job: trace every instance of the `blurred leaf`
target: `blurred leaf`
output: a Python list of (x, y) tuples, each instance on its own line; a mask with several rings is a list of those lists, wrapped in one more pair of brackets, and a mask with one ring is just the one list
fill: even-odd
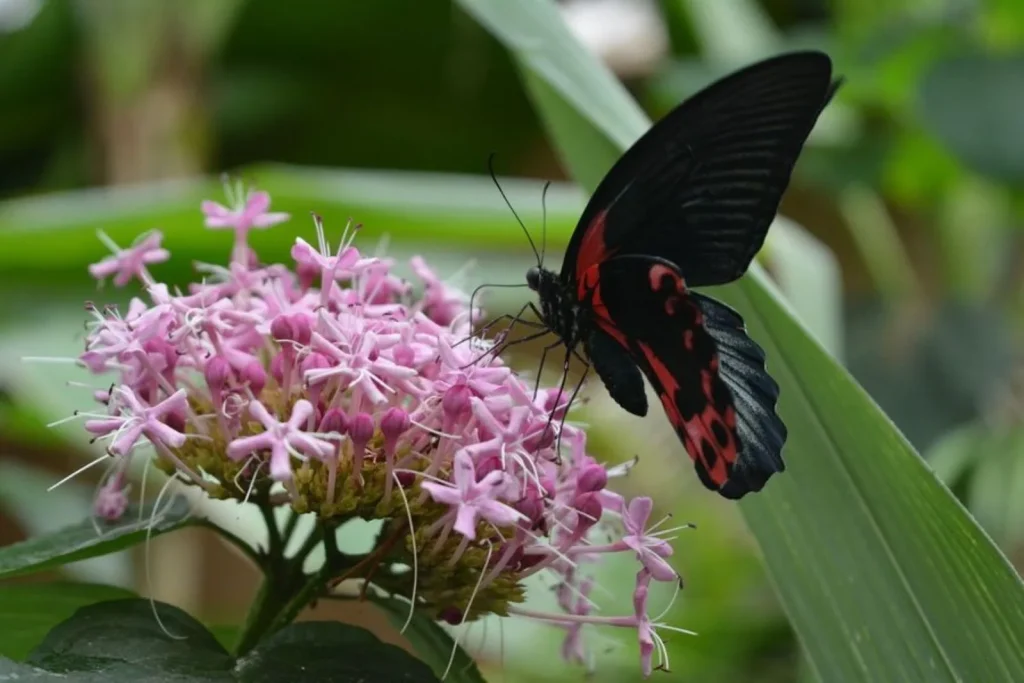
[(971, 423), (952, 430), (939, 439), (927, 450), (925, 458), (937, 476), (953, 490), (975, 463), (979, 455), (977, 446), (987, 431), (979, 425)]
[(917, 103), (917, 115), (927, 129), (964, 163), (980, 172), (1005, 182), (1018, 183), (1024, 181), (1024, 124), (1021, 120), (1021, 113), (1024, 109), (1024, 53), (1002, 55), (964, 55), (947, 57), (932, 65), (921, 81)]
[(47, 582), (43, 583), (16, 583), (0, 584), (0, 655), (20, 661), (25, 659), (32, 650), (54, 626), (68, 618), (81, 607), (104, 601), (134, 597), (133, 592), (120, 588), (99, 584)]
[(868, 272), (872, 276), (876, 290), (888, 304), (895, 305), (908, 300), (915, 300), (921, 294), (921, 287), (915, 273), (914, 265), (901, 240), (897, 226), (880, 196), (864, 186), (852, 185), (840, 194), (839, 207), (853, 241)]
[[(449, 666), (449, 662), (455, 642), (449, 634), (437, 623), (418, 611), (413, 617), (403, 635), (410, 642), (422, 661), (424, 661), (439, 678), (444, 675)], [(444, 681), (455, 683), (485, 683), (475, 663), (462, 647), (458, 646), (448, 674)], [(401, 629), (405, 626), (408, 615), (408, 603), (393, 599), (380, 598), (372, 600), (387, 616), (392, 625), (397, 629)]]
[(958, 182), (963, 179), (964, 171), (950, 152), (925, 132), (918, 130), (908, 130), (895, 137), (883, 162), (882, 183), (888, 196), (902, 204), (929, 208), (946, 193), (953, 190)]
[[(272, 230), (253, 232), (250, 243), (268, 260), (286, 259), (296, 236), (312, 236), (311, 210), (323, 214), (329, 237), (339, 235), (349, 217), (363, 224), (359, 243), (371, 245), (385, 235), (411, 249), (441, 245), (468, 254), (481, 250), (501, 251), (505, 261), (510, 248), (529, 254), (529, 244), (489, 177), (430, 173), (304, 168), (268, 165), (243, 170), (240, 176), (273, 195), (273, 209), (292, 213), (292, 222)], [(191, 260), (220, 261), (230, 252), (230, 235), (205, 229), (199, 207), (203, 199), (223, 200), (223, 188), (216, 180), (197, 179), (61, 193), (0, 203), (0, 270), (11, 283), (55, 286), (54, 273), (61, 273), (65, 280), (89, 286), (84, 264), (103, 258), (107, 252), (94, 233), (100, 228), (121, 245), (129, 244), (140, 232), (154, 227), (162, 230), (173, 260), (153, 270), (163, 276), (170, 270), (179, 281), (191, 276)], [(552, 185), (547, 196), (547, 234), (550, 242), (559, 243), (566, 241), (582, 208), (582, 198), (577, 188), (561, 183)], [(502, 177), (502, 185), (523, 221), (535, 231), (542, 226), (541, 182)], [(38, 248), (46, 240), (47, 249)]]
[[(0, 458), (0, 507), (16, 520), (28, 538), (44, 536), (79, 522), (90, 509), (95, 494), (94, 485), (76, 479), (67, 482), (52, 491), (45, 490), (61, 476), (22, 463), (17, 460)], [(130, 585), (134, 576), (131, 558), (121, 553), (111, 553), (76, 562), (63, 566), (62, 570), (69, 578), (79, 581), (125, 586)]]
[(943, 433), (978, 416), (979, 407), (1004, 375), (1014, 352), (1014, 341), (1006, 316), (998, 310), (945, 299), (928, 312), (909, 306), (894, 310), (874, 301), (863, 302), (852, 308), (847, 318), (847, 367), (918, 448), (926, 449)]
[(835, 257), (829, 249), (800, 225), (783, 217), (775, 217), (761, 254), (779, 287), (800, 317), (823, 346), (836, 357), (842, 357), (842, 309), (843, 305), (841, 276)]
[(35, 572), (91, 557), (108, 554), (143, 542), (148, 538), (172, 531), (191, 523), (187, 502), (180, 496), (171, 500), (161, 502), (161, 507), (155, 515), (152, 504), (141, 510), (134, 506), (129, 507), (121, 521), (111, 523), (89, 520), (53, 533), (35, 537), (0, 548), (0, 579)]
[(938, 441), (928, 453), (929, 462), (944, 481), (964, 491), (964, 502), (995, 541), (1008, 550), (1024, 542), (1024, 427), (1006, 427), (990, 428), (978, 421), (956, 429)]
[(718, 0), (709, 3), (702, 0), (676, 0), (687, 8), (702, 53), (711, 63), (721, 66), (734, 67), (740, 64), (753, 61), (781, 49), (783, 42), (782, 37), (761, 4), (753, 0)]
[[(781, 413), (789, 426), (788, 469), (762, 493), (746, 498), (740, 505), (761, 546), (784, 603), (821, 681), (901, 680), (934, 683), (940, 680), (1015, 680), (1024, 677), (1024, 592), (1018, 575), (870, 399), (832, 358), (811, 338), (776, 296), (759, 268), (751, 276), (719, 292), (745, 314), (753, 336), (761, 342), (782, 388)], [(575, 92), (597, 90), (594, 99), (581, 104), (565, 96), (576, 112), (551, 102), (551, 92), (532, 91), (539, 110), (546, 116), (572, 115), (577, 126), (594, 126), (623, 147), (644, 131), (616, 113), (626, 110), (627, 96), (592, 59), (581, 65), (578, 48), (549, 3), (537, 0), (515, 4), (521, 9), (516, 31), (524, 30), (523, 21), (535, 22), (530, 53), (545, 52), (549, 72), (558, 50), (574, 75)], [(503, 24), (512, 6), (497, 1), (463, 0), (515, 51), (522, 49), (516, 36), (507, 36)], [(606, 168), (613, 159), (596, 160), (594, 151), (567, 146), (575, 140), (558, 141), (574, 169), (595, 162)], [(569, 71), (550, 77), (540, 72), (555, 93)], [(984, 634), (968, 641), (963, 633)], [(606, 131), (608, 121), (620, 128)], [(592, 87), (579, 83), (585, 77)]]
[(1024, 540), (1024, 429), (994, 431), (976, 444), (977, 460), (967, 486), (965, 502), (980, 523), (998, 544), (1009, 550)]

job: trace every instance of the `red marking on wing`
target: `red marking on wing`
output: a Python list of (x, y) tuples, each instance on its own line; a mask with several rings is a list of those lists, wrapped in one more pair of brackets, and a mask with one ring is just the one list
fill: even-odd
[(686, 294), (686, 286), (684, 280), (678, 271), (663, 264), (655, 264), (650, 267), (648, 274), (649, 280), (652, 290), (657, 291), (664, 289), (663, 283), (665, 278), (669, 278), (671, 284), (674, 288), (677, 294), (682, 295)]
[[(682, 276), (670, 266), (653, 264), (647, 272), (651, 290), (665, 297), (665, 333), (678, 334), (678, 342), (682, 355), (675, 350), (663, 359), (652, 346), (657, 340), (643, 341), (629, 337), (617, 326), (604, 301), (601, 290), (600, 263), (594, 263), (579, 273), (578, 292), (580, 300), (589, 303), (596, 324), (632, 354), (639, 350), (649, 378), (658, 394), (665, 413), (689, 454), (716, 487), (720, 487), (728, 482), (739, 451), (736, 433), (736, 412), (718, 374), (719, 359), (703, 325), (703, 313), (686, 295), (687, 289)], [(687, 399), (687, 392), (699, 392), (701, 408), (688, 418), (684, 416), (678, 401)], [(667, 342), (663, 340), (655, 344), (664, 351)], [(684, 378), (694, 386), (680, 386)], [(692, 413), (694, 409), (691, 401), (686, 411)], [(715, 432), (716, 423), (720, 426), (718, 436)], [(692, 364), (701, 369), (695, 374)]]
[[(715, 484), (720, 487), (728, 481), (731, 467), (738, 455), (735, 440), (730, 429), (725, 429), (728, 435), (726, 444), (719, 444), (713, 430), (713, 424), (717, 421), (725, 423), (713, 401), (711, 373), (701, 372), (702, 384), (701, 390), (707, 400), (702, 412), (688, 420), (684, 418), (675, 402), (676, 393), (679, 389), (679, 382), (671, 371), (646, 343), (638, 344), (657, 380), (659, 397), (669, 420), (681, 438), (690, 457), (701, 465)], [(709, 458), (705, 451), (705, 444), (709, 445), (716, 457)]]
[(588, 269), (605, 261), (613, 254), (615, 250), (609, 250), (605, 241), (605, 235), (607, 210), (603, 210), (594, 216), (584, 233), (577, 256), (576, 270), (578, 282), (582, 282), (581, 274), (585, 273)]

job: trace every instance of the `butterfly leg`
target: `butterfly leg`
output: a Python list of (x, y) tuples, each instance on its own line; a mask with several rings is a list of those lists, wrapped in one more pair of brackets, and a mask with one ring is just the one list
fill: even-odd
[(508, 338), (512, 330), (517, 323), (521, 323), (529, 326), (535, 329), (540, 329), (540, 332), (527, 335), (526, 337), (501, 344), (497, 344), (489, 351), (496, 354), (500, 353), (512, 346), (539, 338), (552, 331), (549, 326), (541, 322), (535, 322), (522, 319), (522, 315), (528, 308), (536, 315), (540, 321), (544, 321), (542, 315), (533, 302), (527, 302), (515, 316), (505, 315), (498, 319), (511, 319), (511, 323), (502, 333), (502, 338)]
[(529, 308), (529, 304), (525, 304), (516, 315), (506, 314), (501, 315), (491, 320), (480, 328), (477, 332), (471, 334), (457, 342), (452, 346), (458, 346), (470, 340), (475, 336), (481, 336), (487, 333), (493, 327), (499, 323), (506, 320), (512, 321), (506, 333), (518, 322), (534, 328), (539, 328), (544, 327), (542, 323), (525, 320), (521, 318), (522, 314)]
[(537, 376), (533, 393), (533, 399), (536, 400), (539, 390), (539, 386), (548, 352), (564, 343), (560, 340), (559, 340), (547, 346), (542, 351)]
[[(546, 437), (554, 418), (555, 412), (564, 404), (564, 411), (560, 419), (555, 447), (556, 462), (561, 463), (560, 449), (561, 445), (561, 438), (568, 412), (580, 391), (590, 370), (590, 364), (577, 353), (574, 348), (567, 348), (563, 363), (562, 376), (555, 402), (541, 438)], [(575, 355), (584, 365), (583, 374), (573, 390), (568, 402), (563, 404), (561, 401), (568, 378), (571, 358)]]

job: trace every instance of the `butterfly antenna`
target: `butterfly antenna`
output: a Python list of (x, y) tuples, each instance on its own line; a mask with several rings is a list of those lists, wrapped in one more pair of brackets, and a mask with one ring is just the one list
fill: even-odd
[(551, 185), (551, 181), (547, 181), (544, 186), (542, 192), (542, 231), (541, 250), (539, 267), (543, 267), (546, 250), (546, 199), (548, 191)]
[(507, 206), (510, 210), (526, 236), (533, 252), (538, 262), (538, 267), (541, 267), (541, 257), (532, 238), (529, 233), (528, 229), (520, 218), (510, 202), (496, 177), (493, 164), (495, 154), (492, 152), (488, 159), (488, 166), (489, 174)]

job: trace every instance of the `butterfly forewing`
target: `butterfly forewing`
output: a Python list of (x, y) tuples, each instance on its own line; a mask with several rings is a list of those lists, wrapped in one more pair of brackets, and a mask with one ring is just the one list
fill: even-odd
[(833, 91), (830, 58), (818, 52), (798, 52), (770, 59), (732, 74), (693, 96), (667, 115), (624, 154), (601, 183), (584, 212), (566, 254), (561, 273), (566, 282), (575, 282), (587, 268), (616, 254), (654, 255), (678, 265), (690, 286), (721, 284), (740, 277), (761, 247), (802, 146)]

